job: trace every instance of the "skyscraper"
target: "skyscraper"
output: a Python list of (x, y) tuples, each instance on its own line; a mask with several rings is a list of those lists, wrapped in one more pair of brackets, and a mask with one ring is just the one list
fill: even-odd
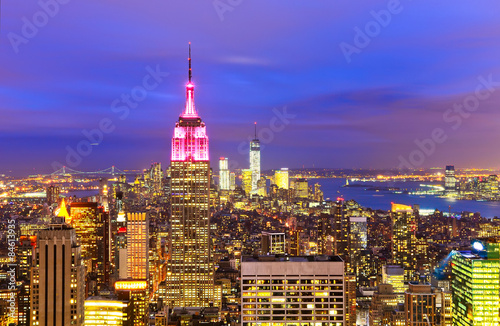
[(170, 256), (167, 265), (167, 272), (165, 294), (166, 304), (176, 307), (208, 307), (214, 300), (214, 266), (211, 259), (210, 246), (209, 204), (210, 194), (210, 171), (208, 139), (205, 124), (199, 116), (195, 108), (194, 99), (194, 86), (192, 82), (191, 55), (189, 55), (189, 81), (186, 87), (186, 103), (184, 111), (176, 124), (172, 140), (171, 163), (171, 242), (169, 250)]
[(136, 280), (147, 280), (149, 275), (149, 263), (148, 259), (149, 251), (149, 221), (148, 214), (142, 212), (140, 213), (128, 213), (127, 222), (127, 256), (128, 278)]
[(59, 200), (60, 192), (60, 187), (51, 185), (46, 188), (46, 200), (49, 205), (56, 204), (58, 204)]
[(307, 179), (303, 178), (300, 178), (295, 181), (295, 187), (294, 185), (295, 191), (295, 197), (302, 198), (308, 198), (309, 196), (309, 187)]
[[(79, 238), (81, 245), (82, 258), (87, 269), (87, 276), (88, 280), (95, 281), (98, 286), (107, 282), (107, 277), (109, 273), (110, 257), (110, 228), (109, 213), (104, 211), (104, 208), (95, 202), (72, 202), (70, 208), (70, 224), (75, 230), (76, 234)], [(88, 291), (96, 293), (97, 289), (94, 285)]]
[(241, 170), (242, 178), (242, 188), (247, 196), (250, 196), (252, 192), (252, 170), (250, 169), (243, 169)]
[(250, 170), (252, 171), (251, 182), (251, 193), (256, 193), (258, 189), (258, 182), (260, 179), (260, 142), (257, 136), (257, 124), (255, 121), (255, 135), (254, 139), (250, 143), (250, 153), (249, 151), (250, 159)]
[(30, 302), (31, 302), (30, 317), (31, 325), (48, 326), (83, 325), (84, 317), (85, 268), (82, 263), (80, 248), (74, 228), (64, 224), (53, 224), (47, 229), (39, 232), (33, 262), (31, 277), (32, 288)]
[(452, 258), (452, 303), (453, 325), (460, 326), (482, 326), (499, 325), (500, 320), (499, 316), (500, 302), (500, 263), (498, 255), (499, 251), (499, 243), (489, 243), (485, 244), (478, 241), (473, 243), (473, 250), (457, 252)]
[(285, 189), (289, 189), (289, 173), (288, 168), (283, 168), (280, 170), (276, 170), (274, 176), (274, 184), (275, 184), (279, 187), (277, 188)]
[(392, 223), (392, 247), (393, 263), (404, 268), (405, 272), (405, 280), (410, 281), (415, 278), (416, 266), (416, 234), (415, 236), (416, 228), (416, 222), (414, 213), (412, 207), (393, 203), (391, 211)]
[(456, 193), (456, 182), (455, 171), (455, 167), (451, 165), (447, 165), (445, 169), (445, 193), (448, 194), (452, 194)]
[(219, 160), (219, 189), (222, 190), (230, 190), (230, 173), (229, 169), (228, 158), (222, 157)]

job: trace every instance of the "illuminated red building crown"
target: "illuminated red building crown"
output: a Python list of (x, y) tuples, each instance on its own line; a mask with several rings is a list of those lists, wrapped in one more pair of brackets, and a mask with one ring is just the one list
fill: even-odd
[(184, 111), (180, 116), (175, 128), (172, 140), (172, 146), (171, 161), (209, 161), (208, 138), (205, 125), (201, 120), (196, 111), (194, 103), (194, 85), (191, 80), (192, 79), (191, 58), (191, 49), (189, 44), (189, 80), (186, 86), (186, 105)]

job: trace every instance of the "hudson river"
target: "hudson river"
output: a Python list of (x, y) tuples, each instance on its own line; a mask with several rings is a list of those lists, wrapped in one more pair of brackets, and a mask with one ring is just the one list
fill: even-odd
[(398, 194), (383, 190), (365, 190), (366, 188), (375, 187), (397, 187), (403, 190), (410, 190), (422, 189), (421, 184), (434, 185), (441, 185), (436, 183), (407, 181), (409, 182), (351, 182), (351, 185), (361, 185), (361, 187), (342, 187), (345, 183), (345, 179), (335, 178), (329, 179), (308, 179), (310, 186), (319, 183), (326, 199), (334, 200), (338, 197), (342, 197), (348, 200), (353, 199), (362, 206), (374, 209), (390, 210), (391, 202), (409, 205), (419, 204), (421, 209), (438, 209), (447, 213), (451, 205), (451, 213), (459, 213), (463, 211), (474, 212), (479, 212), (484, 217), (491, 218), (495, 216), (500, 216), (500, 202), (484, 202), (460, 200), (456, 200), (429, 195), (422, 196), (405, 194)]

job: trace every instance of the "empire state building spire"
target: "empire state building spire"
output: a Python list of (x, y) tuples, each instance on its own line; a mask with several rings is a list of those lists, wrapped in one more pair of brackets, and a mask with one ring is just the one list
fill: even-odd
[(194, 103), (194, 85), (192, 82), (192, 78), (191, 55), (191, 43), (189, 43), (189, 56), (188, 60), (189, 64), (189, 80), (187, 85), (186, 86), (186, 104), (185, 109), (181, 116), (183, 118), (199, 118), (198, 114), (197, 114)]
[(189, 45), (189, 80), (186, 86), (186, 103), (184, 111), (180, 116), (174, 131), (174, 136), (172, 140), (172, 153), (171, 157), (172, 161), (183, 161), (187, 160), (200, 161), (209, 161), (208, 140), (205, 124), (201, 119), (195, 109), (194, 100), (194, 85), (192, 82), (191, 57), (191, 48)]

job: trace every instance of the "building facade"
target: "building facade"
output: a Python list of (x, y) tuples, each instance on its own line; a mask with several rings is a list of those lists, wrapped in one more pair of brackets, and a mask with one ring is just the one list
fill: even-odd
[(251, 140), (250, 145), (249, 159), (250, 161), (250, 169), (252, 174), (251, 179), (251, 193), (257, 193), (258, 189), (258, 183), (260, 179), (260, 174), (261, 170), (260, 163), (260, 142), (257, 137), (256, 124), (255, 122), (255, 136), (253, 140)]
[(344, 278), (344, 268), (342, 260), (337, 256), (272, 256), (248, 257), (243, 258), (241, 269), (242, 319), (242, 326), (273, 325), (281, 326), (290, 325), (304, 326), (323, 325), (345, 325)]
[(170, 230), (171, 240), (167, 265), (167, 272), (165, 294), (165, 303), (172, 307), (207, 307), (214, 303), (214, 266), (211, 258), (209, 213), (210, 181), (209, 145), (205, 124), (198, 115), (194, 103), (194, 85), (191, 80), (191, 58), (189, 58), (189, 81), (186, 87), (186, 105), (176, 124), (172, 140), (171, 161), (171, 226)]
[(81, 255), (81, 248), (78, 242), (75, 230), (66, 224), (55, 224), (38, 233), (37, 245), (34, 255), (31, 277), (32, 290), (30, 297), (30, 317), (31, 325), (42, 326), (52, 326), (83, 325), (84, 319), (85, 275), (85, 269)]

